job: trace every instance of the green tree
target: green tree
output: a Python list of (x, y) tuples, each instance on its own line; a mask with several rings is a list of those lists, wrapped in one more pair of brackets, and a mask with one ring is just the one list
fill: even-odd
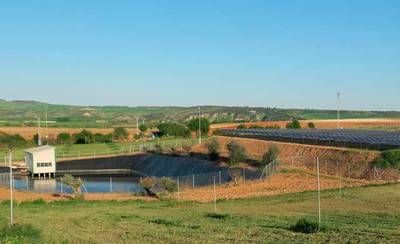
[(106, 134), (105, 134), (98, 133), (94, 134), (94, 141), (97, 143), (111, 143), (112, 141), (112, 135), (113, 137), (112, 133)]
[(61, 144), (65, 144), (70, 142), (71, 140), (71, 135), (68, 133), (63, 132), (58, 134), (56, 139), (57, 143)]
[(208, 155), (210, 159), (210, 160), (215, 161), (219, 159), (220, 151), (219, 153), (220, 147), (220, 145), (216, 138), (212, 138), (209, 142), (207, 142)]
[(301, 125), (299, 121), (297, 119), (293, 119), (292, 121), (287, 123), (286, 128), (289, 129), (301, 129)]
[(279, 154), (279, 150), (277, 146), (275, 145), (271, 145), (268, 150), (263, 156), (262, 159), (262, 163), (263, 165), (267, 165), (273, 162), (277, 159)]
[(165, 136), (184, 137), (188, 137), (190, 136), (190, 132), (188, 128), (184, 125), (182, 124), (167, 122), (163, 122), (165, 123), (161, 123), (157, 126), (160, 134), (161, 136)]
[(315, 129), (316, 127), (314, 123), (313, 122), (309, 122), (308, 124), (308, 128), (311, 129)]
[(209, 120), (205, 118), (201, 118), (199, 123), (199, 119), (197, 118), (193, 118), (187, 123), (187, 127), (188, 127), (190, 131), (198, 133), (199, 129), (199, 124), (200, 124), (201, 129), (201, 133), (207, 135), (210, 129), (210, 124)]
[(71, 175), (70, 174), (66, 174), (61, 178), (61, 182), (66, 185), (70, 187), (72, 189), (74, 194), (74, 198), (79, 197), (83, 196), (82, 195), (81, 186), (82, 188), (83, 183), (80, 178), (75, 178)]
[(148, 129), (148, 127), (146, 125), (142, 124), (139, 126), (139, 130), (143, 133), (147, 131)]
[(234, 141), (230, 141), (226, 146), (227, 149), (229, 153), (229, 162), (230, 166), (233, 166), (243, 161), (247, 158), (247, 154), (245, 148), (241, 146), (241, 145)]
[(85, 129), (80, 132), (76, 134), (73, 135), (75, 145), (76, 144), (89, 144), (94, 142), (94, 137), (93, 133)]
[(114, 129), (113, 134), (113, 138), (116, 140), (124, 140), (128, 138), (129, 134), (127, 130), (125, 128), (121, 127), (118, 127)]
[(11, 135), (6, 133), (0, 132), (0, 147), (18, 147), (25, 146), (27, 142), (23, 137), (18, 134)]

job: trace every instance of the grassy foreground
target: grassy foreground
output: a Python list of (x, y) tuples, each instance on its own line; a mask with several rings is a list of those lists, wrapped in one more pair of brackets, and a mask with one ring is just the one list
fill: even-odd
[(302, 234), (291, 231), (289, 227), (302, 217), (315, 221), (317, 211), (316, 192), (311, 192), (278, 196), (217, 202), (218, 215), (209, 214), (214, 211), (214, 203), (177, 202), (165, 200), (150, 202), (139, 201), (119, 202), (98, 202), (76, 201), (45, 203), (40, 201), (19, 204), (15, 209), (17, 226), (10, 230), (7, 226), (7, 215), (9, 208), (6, 202), (0, 203), (0, 242), (29, 242), (34, 241), (46, 243), (53, 242), (98, 242), (102, 243), (139, 242), (241, 242), (290, 242), (301, 243), (306, 242), (359, 243), (394, 243), (400, 240), (400, 184), (344, 189), (340, 198), (337, 191), (322, 191), (322, 220), (325, 231), (315, 234)]

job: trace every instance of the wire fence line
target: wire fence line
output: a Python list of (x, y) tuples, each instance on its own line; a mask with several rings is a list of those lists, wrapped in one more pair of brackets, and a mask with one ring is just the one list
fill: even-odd
[(395, 168), (388, 168), (384, 169), (373, 166), (371, 163), (363, 162), (354, 162), (337, 160), (332, 158), (328, 158), (323, 156), (317, 157), (315, 156), (296, 155), (279, 159), (283, 162), (293, 168), (297, 167), (302, 168), (308, 169), (314, 171), (316, 170), (316, 164), (317, 158), (319, 161), (321, 174), (331, 175), (339, 177), (355, 179), (372, 180), (382, 180), (390, 182), (395, 181), (400, 181), (400, 170)]
[[(178, 191), (194, 189), (213, 185), (214, 184), (221, 185), (233, 183), (236, 184), (241, 184), (265, 180), (272, 176), (277, 170), (278, 162), (274, 161), (261, 169), (239, 168), (226, 168), (219, 171), (200, 174), (194, 174), (179, 176), (168, 176), (164, 177), (148, 176), (110, 176), (82, 177), (82, 192), (88, 192), (111, 193), (115, 192), (124, 193), (142, 193), (143, 189), (140, 184), (144, 178), (149, 177), (158, 184), (167, 179), (171, 182), (175, 183)], [(44, 179), (38, 180), (32, 179), (27, 176), (18, 176), (13, 176), (13, 186), (17, 189), (22, 191), (44, 193), (71, 193), (72, 189), (61, 182), (61, 178), (51, 179)], [(0, 185), (10, 187), (10, 176), (9, 172), (0, 173)]]
[[(95, 158), (100, 156), (121, 155), (142, 152), (158, 149), (165, 150), (171, 150), (171, 149), (184, 151), (186, 147), (192, 146), (196, 144), (196, 139), (184, 139), (179, 138), (175, 139), (158, 139), (151, 141), (145, 142), (123, 143), (115, 143), (93, 144), (81, 144), (83, 145), (74, 144), (56, 145), (56, 160), (88, 158)], [(13, 159), (16, 161), (24, 161), (24, 149), (17, 149), (13, 154)], [(4, 165), (6, 167), (8, 151), (0, 149), (0, 166), (2, 162), (4, 159)]]
[(70, 150), (60, 149), (56, 150), (56, 160), (62, 160), (74, 158), (78, 159), (83, 158), (93, 158), (112, 155), (125, 155), (144, 152), (150, 151), (161, 150), (166, 151), (170, 150), (180, 151), (184, 151), (184, 147), (191, 147), (197, 143), (193, 140), (189, 139), (190, 140), (180, 140), (156, 141), (139, 143), (124, 145), (119, 145), (113, 144), (116, 146), (105, 149), (97, 149), (75, 150)]

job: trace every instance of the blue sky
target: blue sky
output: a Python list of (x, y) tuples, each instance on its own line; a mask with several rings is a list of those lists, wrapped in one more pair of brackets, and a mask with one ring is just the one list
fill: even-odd
[(353, 0), (317, 1), (220, 0), (182, 1), (165, 0), (127, 1), (112, 1), (88, 0), (84, 1), (60, 0), (16, 0), (0, 2), (0, 98), (11, 99), (37, 100), (54, 103), (90, 105), (194, 105), (203, 104), (282, 107), (287, 108), (335, 108), (335, 93), (339, 90), (343, 93), (342, 106), (347, 109), (367, 109), (400, 110), (400, 1)]

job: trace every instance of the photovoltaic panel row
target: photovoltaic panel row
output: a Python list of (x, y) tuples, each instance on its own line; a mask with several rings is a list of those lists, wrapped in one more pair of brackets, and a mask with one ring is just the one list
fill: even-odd
[(222, 135), (227, 136), (252, 138), (288, 142), (322, 145), (361, 148), (381, 150), (400, 148), (400, 132), (371, 130), (345, 130), (323, 129), (295, 130), (297, 129), (241, 129), (231, 130), (225, 129), (220, 131)]

